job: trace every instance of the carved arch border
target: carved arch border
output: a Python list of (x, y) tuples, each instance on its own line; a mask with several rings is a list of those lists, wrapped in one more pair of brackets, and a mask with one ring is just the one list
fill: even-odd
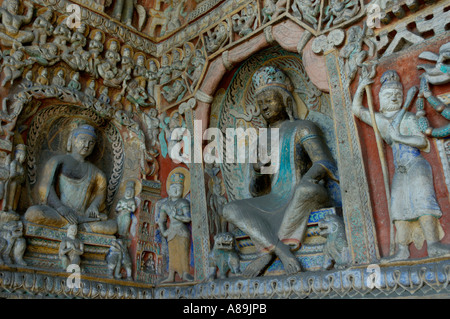
[[(359, 265), (375, 263), (380, 259), (367, 181), (362, 154), (355, 121), (349, 110), (351, 96), (347, 79), (337, 50), (331, 50), (323, 56), (315, 55), (311, 50), (313, 35), (290, 19), (285, 19), (273, 24), (251, 35), (248, 39), (225, 51), (220, 55), (211, 60), (195, 95), (197, 102), (192, 118), (202, 121), (202, 132), (209, 127), (210, 109), (217, 88), (227, 72), (254, 54), (270, 46), (277, 44), (287, 51), (299, 53), (306, 63), (311, 63), (315, 69), (324, 70), (320, 77), (306, 70), (312, 82), (322, 91), (329, 92), (334, 115), (333, 119), (338, 147), (338, 165), (341, 177), (341, 187), (344, 219), (353, 265)], [(204, 174), (196, 173), (202, 180), (192, 179), (196, 182), (191, 184), (191, 194), (198, 199), (206, 197), (204, 183)], [(206, 202), (197, 213), (207, 220)], [(207, 256), (205, 251), (200, 256), (196, 256), (197, 260), (202, 258), (205, 264)], [(208, 229), (200, 229), (197, 235), (208, 234)], [(204, 173), (202, 165), (192, 165), (198, 170)], [(202, 228), (208, 228), (207, 223), (203, 223)], [(196, 271), (203, 270), (196, 267)]]

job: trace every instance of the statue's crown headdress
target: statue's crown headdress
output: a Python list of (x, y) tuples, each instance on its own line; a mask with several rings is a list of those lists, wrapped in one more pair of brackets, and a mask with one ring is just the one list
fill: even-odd
[(175, 173), (170, 176), (170, 181), (173, 185), (173, 183), (184, 184), (184, 180), (185, 178), (184, 174), (180, 173)]
[(290, 92), (292, 88), (292, 85), (290, 80), (283, 71), (273, 66), (266, 66), (257, 70), (253, 75), (252, 79), (256, 92), (258, 92), (268, 87), (277, 86), (275, 87), (280, 87)]
[(97, 136), (95, 132), (95, 128), (92, 126), (88, 124), (80, 124), (78, 127), (74, 128), (72, 132), (74, 138), (80, 134), (85, 134), (93, 136), (95, 139)]
[(380, 91), (387, 88), (394, 88), (398, 89), (403, 90), (403, 87), (400, 81), (400, 78), (398, 74), (395, 70), (389, 70), (385, 72), (384, 72), (380, 79), (381, 86)]

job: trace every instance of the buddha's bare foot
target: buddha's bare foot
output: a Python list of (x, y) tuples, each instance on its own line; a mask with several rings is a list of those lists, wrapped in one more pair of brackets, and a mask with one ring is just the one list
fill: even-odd
[(299, 262), (298, 261), (295, 257), (289, 257), (285, 258), (280, 258), (281, 262), (282, 261), (286, 274), (290, 275), (298, 273), (301, 271), (301, 267)]
[(265, 267), (269, 264), (273, 257), (273, 255), (268, 253), (261, 256), (255, 260), (250, 263), (243, 272), (243, 276), (246, 277), (254, 277), (258, 276)]
[(439, 242), (434, 242), (432, 243), (428, 243), (428, 253), (429, 257), (437, 257), (446, 256), (450, 255), (450, 245), (446, 244), (443, 244)]
[(289, 247), (281, 243), (276, 247), (275, 252), (281, 261), (284, 267), (286, 274), (290, 275), (295, 274), (301, 271), (301, 267), (299, 262), (292, 253), (289, 248)]
[(193, 276), (188, 273), (184, 273), (182, 277), (183, 280), (186, 281), (190, 282), (194, 280)]
[(175, 273), (172, 271), (170, 272), (168, 277), (162, 281), (160, 282), (163, 283), (169, 283), (174, 282), (175, 278)]
[(408, 259), (410, 255), (409, 251), (408, 246), (404, 245), (399, 245), (399, 247), (396, 253), (390, 256), (382, 258), (380, 261), (381, 264), (384, 264), (399, 261), (406, 260)]

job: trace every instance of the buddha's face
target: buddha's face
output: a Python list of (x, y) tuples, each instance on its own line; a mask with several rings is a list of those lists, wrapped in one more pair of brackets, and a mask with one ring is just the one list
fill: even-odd
[(19, 6), (19, 2), (14, 0), (10, 0), (8, 3), (7, 8), (10, 13), (15, 15), (18, 14)]
[(272, 122), (281, 116), (285, 112), (285, 108), (282, 97), (280, 93), (273, 89), (268, 89), (263, 91), (258, 94), (256, 100), (257, 104), (261, 111), (261, 113), (264, 119), (269, 122)]
[(94, 37), (94, 40), (99, 41), (103, 40), (102, 39), (102, 34), (99, 32), (97, 32)]
[(50, 54), (52, 55), (56, 55), (58, 52), (58, 50), (56, 46), (54, 45), (49, 45), (48, 49)]
[(169, 197), (173, 199), (178, 199), (182, 197), (183, 191), (183, 185), (178, 183), (175, 183), (170, 185), (168, 192)]
[(15, 154), (15, 156), (16, 160), (20, 163), (23, 163), (25, 160), (25, 155), (26, 155), (24, 150), (17, 150)]
[(402, 107), (403, 97), (403, 93), (400, 89), (396, 88), (386, 88), (379, 92), (380, 107), (380, 111), (383, 112), (397, 111), (398, 110)]
[(68, 228), (67, 233), (68, 237), (74, 238), (75, 237), (77, 233), (77, 229), (76, 225), (70, 225)]
[(138, 56), (137, 63), (137, 65), (142, 66), (143, 66), (145, 61), (144, 62), (144, 57), (142, 56)]
[(190, 45), (186, 45), (185, 48), (185, 50), (184, 51), (186, 56), (191, 56), (192, 52), (190, 47), (188, 46)]
[(125, 196), (128, 200), (129, 199), (134, 197), (134, 188), (126, 188), (125, 192)]
[(95, 137), (91, 135), (82, 133), (74, 137), (72, 147), (72, 152), (74, 152), (82, 156), (82, 157), (86, 157), (90, 155), (92, 152), (94, 148), (96, 141)]
[(167, 66), (169, 63), (169, 59), (167, 55), (164, 55), (162, 59), (162, 60), (161, 64), (165, 66)]
[(24, 55), (22, 51), (16, 51), (14, 54), (15, 59), (18, 61), (22, 61), (24, 57)]

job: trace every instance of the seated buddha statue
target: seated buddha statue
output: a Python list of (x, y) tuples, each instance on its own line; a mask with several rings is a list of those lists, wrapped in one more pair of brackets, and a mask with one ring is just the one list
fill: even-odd
[(255, 100), (269, 129), (279, 129), (278, 170), (272, 174), (266, 174), (262, 169), (274, 163), (263, 164), (259, 162), (252, 164), (252, 179), (249, 186), (250, 191), (254, 197), (231, 201), (223, 207), (223, 217), (248, 235), (259, 250), (259, 256), (251, 262), (243, 272), (246, 277), (257, 277), (278, 256), (287, 274), (295, 274), (301, 270), (301, 266), (292, 251), (298, 249), (304, 239), (310, 213), (315, 210), (326, 207), (332, 204), (331, 196), (324, 184), (338, 182), (337, 168), (331, 153), (315, 123), (308, 120), (294, 119), (293, 113), (295, 102), (292, 83), (282, 70), (272, 66), (265, 66), (255, 72), (252, 79), (254, 87)]
[(86, 159), (94, 150), (97, 138), (94, 127), (87, 124), (82, 124), (72, 130), (68, 138), (66, 154), (53, 156), (45, 163), (37, 188), (39, 203), (28, 208), (25, 214), (25, 220), (38, 224), (64, 228), (71, 224), (78, 224), (79, 229), (88, 232), (112, 235), (116, 233), (118, 227), (116, 221), (108, 218), (105, 212), (105, 204), (107, 185), (107, 179), (102, 171)]

